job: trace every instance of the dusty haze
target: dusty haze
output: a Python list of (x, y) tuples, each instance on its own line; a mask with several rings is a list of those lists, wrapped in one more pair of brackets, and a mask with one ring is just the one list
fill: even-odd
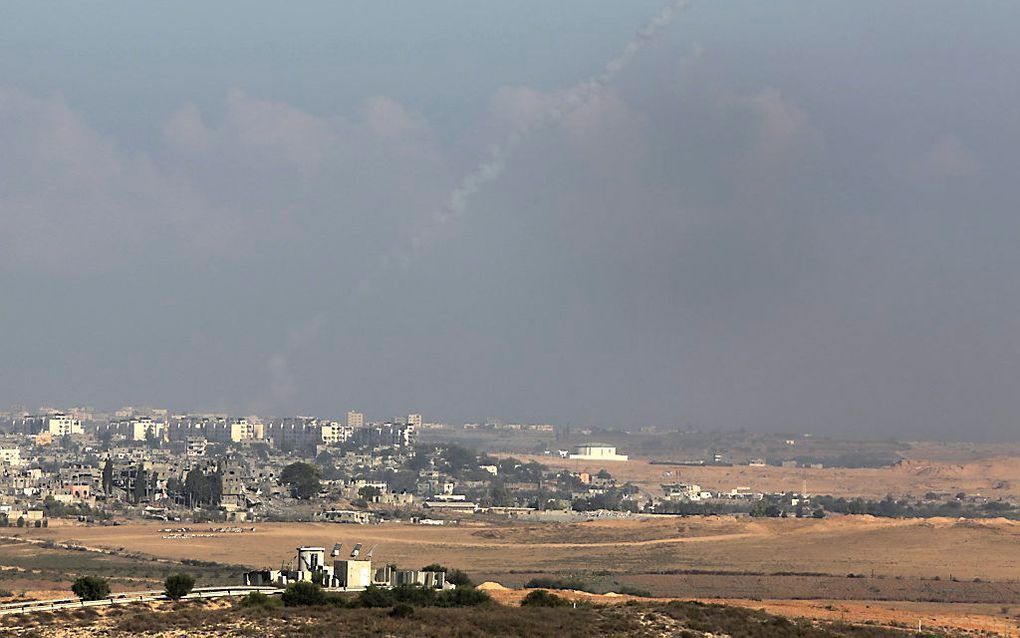
[[(1020, 271), (1016, 148), (1020, 138), (1016, 3), (886, 2), (699, 2), (674, 16), (587, 100), (555, 119), (547, 116), (564, 92), (602, 74), (667, 2), (556, 2), (310, 3), (297, 8), (261, 3), (177, 3), (173, 6), (67, 5), (58, 12), (31, 2), (5, 7), (0, 37), (0, 404), (158, 404), (178, 409), (337, 414), (354, 407), (380, 419), (412, 410), (448, 420), (506, 419), (619, 426), (653, 423), (876, 436), (1000, 439), (1014, 436), (1018, 408)], [(497, 176), (472, 194), (462, 214), (435, 223), (454, 190), (510, 138), (516, 139)]]

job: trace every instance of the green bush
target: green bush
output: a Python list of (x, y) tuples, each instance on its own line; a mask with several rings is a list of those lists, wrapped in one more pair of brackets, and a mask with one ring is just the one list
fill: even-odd
[(407, 618), (414, 615), (414, 607), (407, 604), (401, 603), (394, 606), (391, 610), (388, 615), (395, 618)]
[(400, 604), (405, 604), (420, 607), (457, 607), (474, 606), (488, 602), (492, 599), (486, 592), (470, 588), (461, 588), (439, 591), (417, 585), (402, 585), (389, 590), (373, 586), (368, 588), (360, 593), (357, 599), (357, 605), (362, 607), (373, 608), (391, 607)]
[(465, 571), (458, 569), (449, 569), (441, 564), (433, 563), (423, 567), (421, 571), (446, 572), (445, 581), (459, 587), (473, 587), (473, 582), (469, 576)]
[(450, 590), (444, 590), (435, 596), (435, 605), (441, 607), (456, 607), (477, 606), (491, 601), (491, 596), (485, 591), (472, 588), (458, 588)]
[(110, 592), (110, 586), (106, 579), (94, 576), (81, 576), (74, 581), (71, 588), (73, 593), (83, 600), (87, 601), (103, 599), (109, 596)]
[(283, 604), (289, 607), (323, 605), (326, 601), (326, 597), (325, 593), (320, 586), (310, 582), (301, 581), (294, 583), (286, 588), (282, 595)]
[(185, 573), (176, 573), (168, 576), (165, 581), (165, 592), (168, 597), (173, 600), (179, 600), (191, 592), (195, 584), (195, 578), (189, 574)]
[(521, 603), (521, 606), (530, 607), (562, 607), (569, 606), (570, 602), (563, 598), (547, 591), (543, 589), (535, 589), (527, 594)]
[(530, 580), (524, 584), (524, 588), (531, 589), (549, 589), (570, 590), (583, 591), (591, 593), (596, 593), (591, 586), (584, 582), (575, 578), (565, 579), (555, 579), (547, 577), (537, 577)]
[(272, 608), (280, 605), (281, 601), (258, 591), (253, 591), (242, 597), (239, 604), (243, 607), (256, 608)]
[(358, 595), (357, 602), (361, 607), (372, 608), (391, 607), (397, 602), (391, 591), (374, 586), (370, 586)]
[(648, 590), (643, 589), (628, 585), (623, 584), (615, 588), (616, 593), (639, 597), (644, 597), (648, 598), (653, 597), (653, 594)]

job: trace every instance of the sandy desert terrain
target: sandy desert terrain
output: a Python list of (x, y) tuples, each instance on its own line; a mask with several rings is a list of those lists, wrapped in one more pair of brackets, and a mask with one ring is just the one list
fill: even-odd
[(727, 491), (736, 487), (746, 487), (759, 492), (779, 492), (788, 491), (839, 496), (882, 498), (889, 494), (921, 497), (928, 492), (980, 494), (991, 498), (1020, 497), (1020, 457), (1002, 456), (954, 462), (931, 461), (913, 458), (903, 460), (895, 466), (883, 468), (800, 468), (733, 466), (676, 466), (653, 464), (643, 459), (633, 459), (623, 462), (597, 462), (563, 459), (547, 455), (524, 456), (521, 460), (538, 462), (553, 468), (592, 472), (607, 468), (620, 482), (631, 482), (659, 495), (662, 483), (691, 482), (713, 491)]
[(294, 548), (305, 543), (330, 546), (337, 541), (378, 546), (375, 559), (409, 566), (435, 561), (485, 573), (517, 571), (564, 573), (586, 571), (638, 574), (685, 570), (747, 571), (764, 573), (791, 572), (844, 576), (849, 573), (881, 576), (1012, 581), (1020, 572), (1020, 523), (1003, 519), (962, 520), (950, 519), (899, 519), (847, 516), (824, 519), (753, 519), (723, 516), (717, 517), (667, 517), (560, 524), (470, 524), (450, 526), (419, 526), (391, 523), (366, 527), (323, 523), (257, 523), (255, 532), (204, 535), (182, 539), (168, 538), (159, 531), (167, 523), (130, 523), (116, 528), (70, 524), (41, 529), (12, 531), (10, 535), (73, 542), (92, 547), (119, 549), (178, 559), (194, 559), (258, 566), (278, 566), (282, 560), (289, 560)]
[(600, 584), (605, 591), (622, 584), (650, 590), (656, 597), (719, 600), (792, 616), (877, 622), (922, 620), (926, 625), (1006, 633), (1015, 627), (1014, 609), (1020, 612), (1020, 523), (999, 519), (972, 521), (949, 519), (881, 519), (861, 515), (824, 519), (757, 519), (726, 517), (665, 517), (563, 524), (470, 524), (440, 527), (397, 524), (359, 526), (322, 523), (257, 523), (253, 532), (208, 534), (202, 525), (190, 525), (200, 536), (164, 539), (166, 523), (129, 523), (115, 528), (69, 524), (11, 532), (24, 538), (70, 543), (122, 553), (138, 553), (170, 559), (189, 559), (275, 568), (290, 560), (295, 547), (306, 544), (330, 545), (338, 541), (376, 546), (375, 559), (414, 568), (434, 561), (468, 570), (477, 578), (517, 587), (533, 576), (578, 576)]

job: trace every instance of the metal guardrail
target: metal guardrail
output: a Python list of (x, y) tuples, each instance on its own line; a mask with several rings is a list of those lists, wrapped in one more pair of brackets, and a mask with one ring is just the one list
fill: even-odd
[[(169, 599), (163, 590), (137, 592), (119, 592), (98, 600), (87, 601), (76, 598), (68, 598), (0, 604), (0, 615), (18, 614), (45, 611), (52, 611), (114, 605), (141, 602), (152, 602)], [(239, 596), (254, 592), (259, 592), (269, 595), (277, 594), (283, 591), (275, 587), (259, 586), (212, 586), (195, 588), (181, 599), (196, 599)]]

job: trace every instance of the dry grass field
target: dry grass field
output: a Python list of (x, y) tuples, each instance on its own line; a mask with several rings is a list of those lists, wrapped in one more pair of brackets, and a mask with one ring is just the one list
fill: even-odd
[(410, 566), (436, 561), (483, 573), (519, 571), (557, 573), (605, 571), (610, 573), (642, 574), (689, 570), (766, 573), (791, 572), (844, 576), (850, 573), (872, 576), (1007, 581), (1020, 576), (1020, 523), (1001, 519), (964, 520), (948, 519), (897, 519), (850, 516), (821, 519), (758, 519), (721, 517), (667, 517), (557, 524), (548, 523), (493, 525), (481, 523), (439, 527), (396, 524), (357, 526), (322, 523), (269, 523), (256, 525), (256, 532), (213, 534), (181, 539), (166, 539), (160, 530), (166, 523), (131, 523), (113, 528), (75, 524), (55, 525), (47, 529), (11, 530), (11, 535), (142, 553), (173, 559), (193, 559), (258, 566), (279, 566), (281, 560), (289, 560), (298, 544), (330, 545), (338, 541), (378, 546), (375, 559)]
[[(650, 590), (657, 597), (728, 601), (787, 615), (826, 619), (881, 622), (897, 619), (973, 631), (980, 627), (1001, 635), (1013, 630), (1020, 602), (1020, 523), (1005, 520), (895, 519), (849, 516), (824, 519), (757, 519), (726, 517), (664, 517), (563, 524), (470, 524), (440, 527), (393, 524), (361, 526), (314, 523), (256, 524), (254, 532), (207, 534), (203, 525), (190, 526), (203, 535), (187, 538), (164, 538), (165, 523), (131, 523), (110, 528), (66, 523), (45, 529), (11, 530), (11, 534), (38, 540), (65, 542), (127, 554), (141, 554), (177, 561), (185, 559), (275, 567), (290, 560), (296, 546), (307, 544), (331, 545), (335, 542), (376, 544), (375, 559), (413, 568), (435, 561), (467, 570), (480, 579), (520, 586), (533, 576), (580, 577), (606, 592), (623, 585)], [(35, 546), (41, 553), (56, 551)]]

